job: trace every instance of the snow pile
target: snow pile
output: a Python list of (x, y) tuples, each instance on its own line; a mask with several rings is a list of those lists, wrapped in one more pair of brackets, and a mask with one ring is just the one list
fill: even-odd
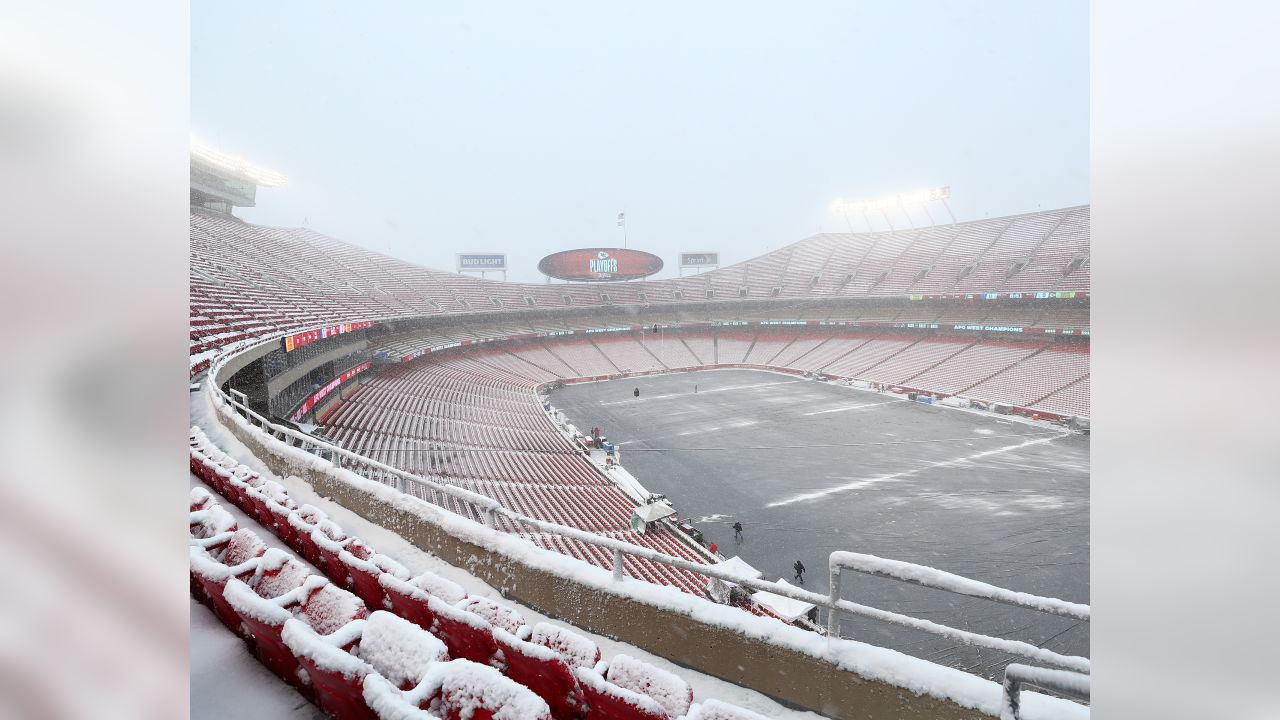
[(547, 647), (562, 656), (571, 666), (593, 668), (600, 661), (601, 655), (599, 647), (590, 639), (573, 631), (543, 622), (539, 622), (532, 626), (530, 642)]
[(692, 690), (683, 679), (671, 673), (623, 654), (618, 654), (610, 661), (607, 676), (608, 681), (622, 688), (643, 694), (656, 701), (670, 717), (678, 717), (687, 713), (692, 699)]
[(749, 710), (715, 700), (711, 699), (694, 705), (684, 720), (769, 720), (769, 718)]
[(447, 660), (448, 656), (447, 648), (442, 641), (416, 625), (390, 612), (378, 611), (371, 614), (365, 623), (363, 633), (356, 654), (397, 687), (412, 686), (420, 682), (433, 664)]

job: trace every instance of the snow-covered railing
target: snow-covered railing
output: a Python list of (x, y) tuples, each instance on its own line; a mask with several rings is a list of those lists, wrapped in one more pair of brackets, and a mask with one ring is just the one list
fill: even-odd
[[(209, 369), (210, 386), (220, 400), (275, 439), (325, 459), (371, 480), (385, 484), (437, 506), (448, 508), (445, 497), (452, 498), (473, 511), (490, 529), (496, 529), (496, 516), (500, 515), (517, 524), (610, 550), (613, 555), (613, 574), (616, 582), (626, 579), (624, 559), (628, 555), (688, 571), (705, 577), (728, 581), (749, 589), (768, 592), (825, 608), (830, 619), (843, 612), (897, 625), (948, 638), (965, 644), (997, 651), (1080, 673), (1090, 672), (1090, 660), (1084, 657), (1065, 655), (1021, 641), (989, 636), (841, 599), (837, 594), (838, 577), (833, 574), (833, 593), (829, 596), (778, 583), (743, 577), (728, 571), (574, 528), (526, 516), (505, 507), (493, 498), (408, 473), (291, 429), (274, 424), (218, 387), (217, 374), (225, 358), (221, 358)], [(900, 564), (949, 576), (971, 588), (985, 584), (932, 569)], [(837, 551), (832, 556), (832, 562), (851, 556), (869, 558), (875, 557)], [(992, 586), (985, 586), (1011, 596), (1024, 595)], [(1087, 620), (1088, 606), (1082, 606)]]
[[(1085, 621), (1090, 620), (1090, 606), (1006, 589), (930, 567), (853, 552), (835, 551), (829, 556), (830, 582), (830, 600), (834, 603), (840, 596), (842, 571), (847, 570), (894, 579), (907, 583), (973, 597), (983, 598), (1004, 604)], [(828, 615), (828, 633), (836, 634), (838, 614), (834, 612)]]
[(1029, 685), (1080, 701), (1088, 702), (1090, 698), (1090, 677), (1079, 673), (1035, 667), (1015, 663), (1006, 667), (1003, 685), (1000, 720), (1021, 720), (1020, 707), (1020, 694), (1023, 687)]

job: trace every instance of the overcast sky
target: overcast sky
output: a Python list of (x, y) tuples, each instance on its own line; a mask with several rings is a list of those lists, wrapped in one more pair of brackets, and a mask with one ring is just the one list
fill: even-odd
[(198, 140), (290, 176), (285, 188), (259, 190), (257, 208), (237, 211), (250, 222), (312, 229), (427, 266), (452, 270), (456, 251), (507, 251), (513, 280), (541, 281), (535, 265), (542, 255), (569, 248), (622, 245), (616, 215), (625, 210), (630, 246), (662, 255), (672, 276), (681, 250), (719, 250), (726, 265), (823, 231), (849, 230), (831, 201), (944, 185), (952, 187), (951, 209), (961, 221), (1089, 202), (1088, 129), (1089, 107), (1088, 3), (1084, 0), (746, 3), (465, 3), (197, 0), (191, 7), (191, 124)]

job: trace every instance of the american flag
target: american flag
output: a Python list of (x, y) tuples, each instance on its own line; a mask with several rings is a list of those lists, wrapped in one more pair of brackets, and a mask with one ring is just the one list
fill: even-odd
[(617, 217), (617, 225), (620, 226), (624, 225), (625, 220), (625, 216), (623, 212), (620, 212)]

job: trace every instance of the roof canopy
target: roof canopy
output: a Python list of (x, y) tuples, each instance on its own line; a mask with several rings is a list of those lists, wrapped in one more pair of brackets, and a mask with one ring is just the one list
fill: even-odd
[[(793, 621), (806, 616), (816, 605), (764, 591), (758, 591), (752, 595), (752, 599), (759, 604), (764, 606), (787, 621)], [(778, 579), (777, 584), (788, 588), (793, 587), (783, 579)]]

